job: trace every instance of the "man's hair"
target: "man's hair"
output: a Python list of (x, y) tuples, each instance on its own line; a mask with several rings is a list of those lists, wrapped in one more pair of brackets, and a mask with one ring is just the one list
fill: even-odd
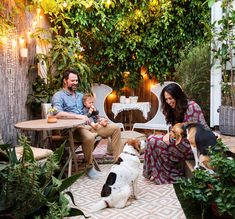
[(62, 81), (62, 85), (63, 85), (63, 81), (64, 79), (68, 80), (69, 76), (69, 74), (72, 74), (70, 73), (77, 75), (79, 80), (79, 75), (77, 71), (73, 69), (66, 69), (63, 73)]
[(94, 95), (91, 93), (85, 93), (83, 96), (82, 101), (83, 99), (83, 103), (89, 98), (94, 98)]

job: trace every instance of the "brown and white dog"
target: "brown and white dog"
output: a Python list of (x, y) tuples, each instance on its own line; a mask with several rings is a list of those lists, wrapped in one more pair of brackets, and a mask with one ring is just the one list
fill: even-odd
[(140, 171), (140, 165), (141, 165), (139, 157), (140, 153), (144, 149), (145, 145), (145, 141), (140, 141), (136, 139), (130, 139), (125, 143), (123, 151), (120, 155), (116, 163), (112, 166), (105, 183), (103, 186), (101, 193), (101, 200), (94, 204), (91, 208), (93, 212), (103, 209), (107, 207), (116, 208), (123, 208), (131, 203), (127, 201), (130, 197), (133, 190), (133, 197), (138, 200), (137, 193), (137, 181)]
[(214, 146), (217, 142), (217, 136), (209, 129), (205, 128), (202, 124), (194, 122), (187, 122), (185, 123), (178, 123), (173, 126), (171, 131), (170, 132), (170, 139), (175, 139), (176, 141), (176, 145), (179, 144), (182, 138), (185, 137), (187, 138), (191, 146), (195, 161), (195, 164), (194, 169), (200, 168), (198, 167), (201, 166), (208, 170), (208, 171), (213, 172), (211, 167), (209, 166), (210, 158), (208, 155), (208, 147), (210, 146)]

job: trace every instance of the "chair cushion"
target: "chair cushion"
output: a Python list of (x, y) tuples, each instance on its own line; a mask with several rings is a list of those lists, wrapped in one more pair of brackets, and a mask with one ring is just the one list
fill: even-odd
[[(33, 147), (29, 147), (32, 149), (35, 160), (38, 160), (36, 161), (49, 157), (53, 152), (52, 150), (39, 148)], [(22, 157), (23, 153), (23, 147), (21, 146), (17, 146), (16, 148), (15, 146), (16, 154), (18, 159)]]

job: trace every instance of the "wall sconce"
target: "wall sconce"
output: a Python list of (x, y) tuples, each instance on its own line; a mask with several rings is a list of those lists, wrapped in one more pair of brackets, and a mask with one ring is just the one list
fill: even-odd
[(28, 49), (26, 47), (26, 42), (24, 37), (22, 35), (19, 39), (20, 49), (20, 57), (24, 58), (28, 57)]
[(20, 56), (23, 58), (27, 58), (28, 56), (28, 49), (26, 48), (21, 48), (20, 51)]

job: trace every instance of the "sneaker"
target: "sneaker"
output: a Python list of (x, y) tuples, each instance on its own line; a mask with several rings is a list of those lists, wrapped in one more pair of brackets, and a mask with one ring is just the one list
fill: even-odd
[(99, 172), (93, 167), (92, 167), (87, 170), (87, 174), (88, 178), (93, 179), (97, 179), (99, 176)]

